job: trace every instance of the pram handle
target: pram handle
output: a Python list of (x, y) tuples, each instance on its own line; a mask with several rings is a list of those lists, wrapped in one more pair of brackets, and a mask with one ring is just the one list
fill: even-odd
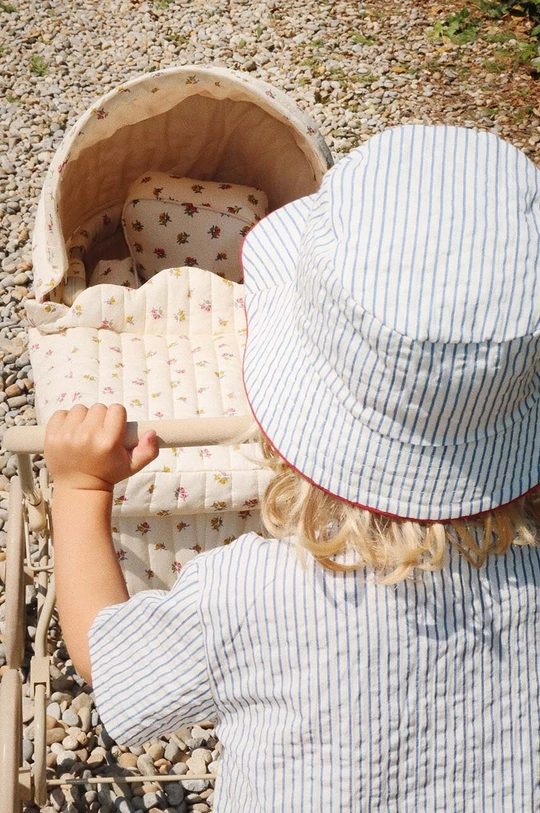
[[(242, 441), (254, 428), (254, 419), (250, 416), (236, 416), (232, 417), (207, 417), (149, 421), (127, 422), (125, 441), (126, 448), (132, 449), (137, 445), (139, 437), (150, 428), (156, 431), (160, 448), (218, 445), (233, 445)], [(44, 448), (45, 426), (16, 426), (8, 429), (3, 436), (2, 445), (7, 452), (18, 454), (41, 454)]]

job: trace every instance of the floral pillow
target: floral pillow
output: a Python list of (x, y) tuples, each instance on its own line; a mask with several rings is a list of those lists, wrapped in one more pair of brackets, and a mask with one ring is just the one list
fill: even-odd
[(268, 202), (265, 193), (257, 189), (237, 184), (201, 181), (158, 172), (149, 172), (136, 181), (129, 189), (122, 215), (124, 234), (139, 276), (145, 281), (165, 268), (190, 266), (206, 269), (235, 282), (242, 282), (240, 254), (243, 239), (252, 226), (267, 214)]

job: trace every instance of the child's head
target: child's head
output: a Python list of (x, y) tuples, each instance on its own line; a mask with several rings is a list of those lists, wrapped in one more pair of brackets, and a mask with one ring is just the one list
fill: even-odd
[[(245, 363), (246, 390), (257, 421), (279, 455), (318, 489), (371, 513), (371, 527), (389, 528), (389, 517), (414, 521), (394, 524), (432, 541), (440, 522), (476, 515), (511, 503), (540, 482), (540, 172), (524, 154), (492, 134), (451, 127), (405, 126), (384, 131), (350, 154), (329, 171), (318, 194), (289, 204), (261, 222), (249, 235), (244, 246), (248, 340)], [(326, 535), (326, 526), (318, 524), (316, 538)]]

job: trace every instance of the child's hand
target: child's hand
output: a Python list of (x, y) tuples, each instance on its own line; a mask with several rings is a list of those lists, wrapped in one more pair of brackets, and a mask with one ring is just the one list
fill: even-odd
[(57, 411), (51, 418), (46, 428), (45, 453), (47, 464), (57, 486), (62, 485), (75, 489), (113, 491), (114, 485), (137, 472), (158, 456), (157, 436), (154, 431), (145, 432), (134, 450), (126, 450), (123, 442), (126, 423), (126, 412), (124, 407), (118, 404), (108, 407), (98, 403), (89, 409), (82, 405), (76, 405), (69, 411)]

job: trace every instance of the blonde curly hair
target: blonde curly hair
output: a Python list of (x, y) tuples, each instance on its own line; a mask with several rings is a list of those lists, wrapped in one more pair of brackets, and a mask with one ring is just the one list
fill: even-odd
[[(489, 555), (506, 553), (511, 545), (540, 545), (540, 485), (515, 502), (473, 517), (442, 522), (424, 522), (388, 517), (347, 503), (325, 492), (305, 479), (280, 457), (265, 437), (260, 439), (265, 462), (276, 473), (266, 491), (262, 505), (262, 517), (267, 530), (276, 538), (294, 537), (301, 550), (306, 550), (325, 567), (337, 571), (347, 571), (363, 568), (373, 568), (380, 583), (392, 584), (414, 576), (417, 571), (435, 571), (444, 568), (450, 544), (458, 549), (472, 566), (480, 568)], [(357, 560), (352, 564), (342, 564), (335, 558), (346, 552), (353, 552)]]

